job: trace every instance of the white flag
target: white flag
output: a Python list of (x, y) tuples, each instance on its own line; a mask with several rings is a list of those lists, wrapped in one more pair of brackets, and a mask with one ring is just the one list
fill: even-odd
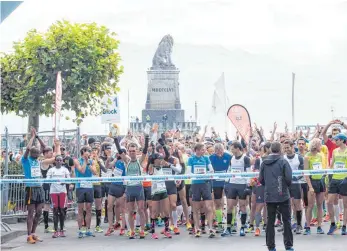
[(62, 84), (61, 73), (60, 70), (57, 74), (56, 84), (55, 103), (54, 123), (54, 128), (56, 140), (57, 138), (58, 140), (59, 128), (61, 114), (62, 96)]

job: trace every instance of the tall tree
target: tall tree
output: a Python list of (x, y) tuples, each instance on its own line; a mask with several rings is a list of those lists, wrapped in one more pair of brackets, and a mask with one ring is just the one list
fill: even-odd
[(18, 116), (29, 117), (28, 130), (32, 126), (39, 130), (39, 115), (51, 116), (54, 112), (56, 76), (58, 71), (62, 71), (62, 83), (63, 87), (62, 98), (62, 110), (72, 110), (75, 114), (74, 122), (80, 124), (85, 116), (92, 115), (99, 115), (102, 107), (101, 103), (104, 96), (112, 95), (119, 91), (118, 84), (123, 68), (120, 64), (120, 56), (118, 52), (119, 42), (116, 38), (116, 34), (110, 31), (104, 26), (100, 26), (94, 23), (87, 24), (73, 23), (66, 21), (59, 21), (54, 24), (44, 33), (33, 30), (29, 31), (23, 41), (15, 42), (13, 46), (13, 52), (8, 54), (2, 54), (0, 59), (1, 65), (1, 113), (15, 112)]

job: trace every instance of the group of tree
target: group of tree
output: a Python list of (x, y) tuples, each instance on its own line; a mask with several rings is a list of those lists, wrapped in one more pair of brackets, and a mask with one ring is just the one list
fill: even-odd
[(74, 122), (80, 124), (87, 115), (99, 115), (102, 108), (101, 104), (104, 97), (113, 95), (119, 91), (118, 84), (123, 68), (120, 64), (121, 59), (118, 50), (119, 42), (115, 33), (111, 32), (104, 26), (100, 26), (95, 23), (71, 23), (67, 21), (58, 21), (49, 27), (47, 31), (43, 33), (33, 30), (29, 31), (22, 41), (14, 42), (12, 53), (2, 53), (0, 58), (1, 66), (1, 113), (8, 113), (13, 112), (20, 116), (29, 117), (28, 130), (32, 126), (39, 130), (39, 115), (51, 116), (54, 112), (55, 92), (57, 72), (61, 71), (62, 79), (62, 111), (66, 110), (73, 111), (75, 115)]

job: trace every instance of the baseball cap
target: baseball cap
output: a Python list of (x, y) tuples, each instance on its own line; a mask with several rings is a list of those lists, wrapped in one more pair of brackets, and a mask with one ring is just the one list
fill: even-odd
[(341, 133), (338, 134), (333, 137), (333, 139), (338, 140), (344, 140), (342, 141), (347, 140), (347, 136), (345, 134)]

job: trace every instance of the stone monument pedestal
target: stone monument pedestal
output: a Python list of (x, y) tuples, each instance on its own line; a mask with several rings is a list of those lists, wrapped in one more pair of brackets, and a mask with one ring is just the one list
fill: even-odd
[(155, 70), (151, 69), (147, 71), (148, 79), (148, 87), (146, 104), (145, 108), (142, 112), (142, 121), (145, 122), (157, 122), (155, 123), (163, 122), (163, 116), (166, 115), (167, 117), (167, 122), (170, 124), (174, 122), (180, 122), (184, 121), (184, 110), (181, 109), (181, 106), (179, 92), (179, 70), (176, 68)]

